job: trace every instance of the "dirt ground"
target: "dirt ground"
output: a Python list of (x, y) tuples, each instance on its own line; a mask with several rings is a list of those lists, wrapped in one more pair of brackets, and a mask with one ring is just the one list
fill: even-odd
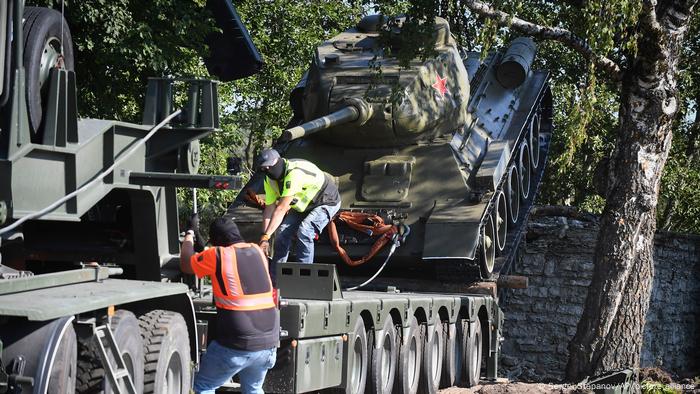
[(534, 383), (513, 383), (509, 382), (505, 379), (498, 379), (498, 381), (491, 383), (482, 382), (482, 384), (469, 388), (452, 387), (438, 391), (442, 394), (502, 394), (519, 393), (542, 394), (579, 394), (593, 392), (570, 386), (558, 384)]

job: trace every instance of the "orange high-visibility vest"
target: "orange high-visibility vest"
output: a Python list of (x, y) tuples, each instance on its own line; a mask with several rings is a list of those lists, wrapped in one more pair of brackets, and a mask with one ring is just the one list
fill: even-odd
[[(213, 291), (215, 304), (218, 308), (236, 311), (246, 311), (261, 310), (275, 307), (271, 280), (269, 276), (267, 259), (258, 245), (245, 243), (238, 243), (225, 247), (216, 247), (215, 274), (212, 278)], [(264, 277), (267, 281), (266, 291), (261, 293), (245, 294), (240, 281), (240, 270), (264, 270)], [(236, 249), (246, 248), (251, 247), (258, 251), (260, 258), (239, 266), (236, 257)]]

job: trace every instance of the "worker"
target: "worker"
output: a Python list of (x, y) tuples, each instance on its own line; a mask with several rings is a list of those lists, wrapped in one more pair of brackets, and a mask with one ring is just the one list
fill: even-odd
[(296, 253), (297, 261), (304, 263), (312, 263), (314, 256), (314, 240), (338, 212), (341, 202), (338, 190), (331, 176), (309, 161), (298, 159), (283, 159), (276, 150), (270, 148), (262, 150), (258, 158), (257, 168), (266, 174), (264, 183), (265, 195), (265, 204), (260, 245), (264, 252), (269, 256), (270, 238), (276, 232), (272, 257), (271, 270), (274, 279), (276, 265), (287, 261), (293, 237), (297, 237)]
[(236, 224), (230, 219), (223, 217), (215, 220), (210, 227), (210, 243), (212, 247), (200, 253), (194, 253), (194, 236), (199, 230), (193, 227), (187, 231), (181, 248), (180, 265), (182, 271), (199, 277), (210, 276), (212, 283), (214, 300), (217, 310), (215, 335), (202, 359), (194, 381), (195, 393), (213, 394), (218, 387), (231, 380), (234, 375), (239, 375), (242, 393), (263, 393), (262, 387), (267, 371), (274, 366), (279, 338), (279, 313), (274, 300), (267, 259), (258, 245), (244, 242)]

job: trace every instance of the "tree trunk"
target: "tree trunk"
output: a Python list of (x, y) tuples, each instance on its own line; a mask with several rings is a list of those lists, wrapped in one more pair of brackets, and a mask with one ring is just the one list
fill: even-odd
[(656, 226), (656, 211), (660, 181), (671, 145), (673, 119), (677, 111), (677, 97), (676, 76), (682, 41), (694, 1), (646, 1), (640, 20), (637, 54), (629, 69), (625, 70), (622, 85), (619, 125), (616, 147), (610, 162), (606, 204), (601, 220), (595, 256), (595, 267), (583, 314), (569, 348), (570, 353), (566, 377), (571, 381), (579, 381), (584, 377), (617, 368), (639, 366), (645, 320), (653, 278), (653, 245)]

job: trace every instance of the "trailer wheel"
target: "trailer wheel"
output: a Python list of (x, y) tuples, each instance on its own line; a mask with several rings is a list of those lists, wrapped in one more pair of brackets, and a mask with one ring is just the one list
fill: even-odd
[(399, 351), (398, 376), (396, 383), (396, 391), (400, 394), (413, 394), (417, 392), (419, 386), (422, 356), (423, 356), (424, 326), (418, 324), (416, 317), (412, 316), (410, 320), (408, 331), (402, 341)]
[(482, 339), (481, 326), (478, 319), (467, 323), (468, 332), (464, 339), (464, 355), (463, 359), (464, 371), (464, 382), (467, 387), (472, 387), (479, 383), (481, 369), (482, 353)]
[[(23, 62), (26, 73), (26, 91), (27, 107), (30, 127), (32, 131), (32, 142), (42, 143), (39, 132), (43, 119), (43, 110), (46, 100), (50, 69), (59, 66), (70, 71), (74, 69), (72, 38), (68, 27), (60, 12), (49, 8), (33, 7), (25, 7), (23, 16), (25, 20), (23, 27), (24, 47), (24, 57)], [(61, 43), (63, 47), (63, 57), (61, 61)]]
[(461, 347), (463, 331), (461, 322), (451, 323), (445, 320), (442, 324), (443, 330), (444, 350), (443, 365), (441, 383), (440, 388), (452, 387), (460, 382), (462, 369), (462, 354)]
[(424, 345), (424, 349), (420, 392), (431, 394), (437, 393), (440, 383), (445, 350), (443, 338), (443, 327), (439, 319), (432, 326), (424, 325), (426, 332)]
[(365, 392), (368, 367), (368, 342), (363, 319), (358, 318), (354, 328), (353, 332), (349, 334), (348, 343), (348, 347), (349, 351), (348, 358), (346, 385), (344, 392), (347, 394), (360, 394)]
[[(137, 392), (143, 392), (144, 376), (144, 350), (140, 332), (139, 321), (132, 312), (125, 310), (118, 310), (111, 319), (110, 329), (134, 384)], [(78, 364), (79, 374), (77, 392), (82, 393), (102, 393), (109, 394), (119, 392), (110, 383), (105, 375), (106, 371), (100, 359), (93, 338), (80, 342), (80, 360)], [(114, 358), (110, 357), (111, 365), (117, 366)], [(122, 392), (127, 388), (122, 384)]]
[(383, 394), (391, 394), (395, 379), (398, 356), (398, 336), (393, 321), (389, 318), (386, 319), (380, 336), (375, 336), (378, 345), (373, 346), (371, 358), (370, 381), (370, 389), (372, 393)]
[(190, 358), (189, 337), (186, 322), (180, 313), (162, 310), (153, 310), (144, 315), (140, 316), (139, 320), (145, 351), (144, 393), (173, 394), (188, 394), (190, 390), (191, 379), (190, 370)]
[(74, 393), (76, 386), (77, 364), (77, 336), (71, 324), (66, 330), (62, 338), (58, 348), (52, 365), (47, 392), (49, 394), (61, 394)]

